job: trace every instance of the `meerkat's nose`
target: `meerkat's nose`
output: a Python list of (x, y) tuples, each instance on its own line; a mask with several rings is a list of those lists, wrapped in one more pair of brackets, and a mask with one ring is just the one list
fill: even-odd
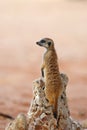
[(36, 42), (36, 44), (39, 44), (39, 42)]

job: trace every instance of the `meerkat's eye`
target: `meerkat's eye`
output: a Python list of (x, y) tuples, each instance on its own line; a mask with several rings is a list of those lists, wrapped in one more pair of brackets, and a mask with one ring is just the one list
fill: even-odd
[(51, 42), (48, 42), (49, 47), (51, 44)]
[(45, 43), (45, 40), (42, 40), (39, 42), (44, 43)]

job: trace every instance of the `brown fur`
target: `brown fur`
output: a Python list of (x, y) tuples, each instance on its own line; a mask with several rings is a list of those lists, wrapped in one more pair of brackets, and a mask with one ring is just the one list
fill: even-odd
[[(55, 50), (53, 41), (50, 39), (49, 40), (50, 40), (52, 44), (48, 47), (46, 53), (44, 54), (42, 67), (41, 70), (45, 69), (44, 70), (45, 82), (45, 92), (46, 96), (49, 101), (50, 105), (54, 106), (53, 107), (53, 111), (55, 116), (57, 116), (57, 110), (58, 98), (60, 95), (62, 91), (62, 87), (61, 76), (60, 76), (58, 64), (57, 59), (57, 55)], [(45, 38), (47, 40), (49, 39)]]

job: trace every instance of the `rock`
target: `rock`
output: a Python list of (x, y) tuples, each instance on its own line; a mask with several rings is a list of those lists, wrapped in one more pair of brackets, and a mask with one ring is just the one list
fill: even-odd
[(7, 128), (4, 130), (27, 130), (27, 123), (26, 116), (23, 114), (19, 114), (16, 119), (12, 122), (8, 124)]
[(61, 74), (61, 78), (63, 86), (63, 91), (61, 96), (59, 97), (58, 102), (58, 111), (57, 116), (58, 114), (57, 120), (55, 117), (54, 119), (53, 110), (52, 106), (50, 106), (48, 100), (46, 98), (44, 88), (45, 88), (45, 84), (43, 80), (44, 79), (39, 78), (39, 79), (34, 81), (33, 84), (33, 92), (34, 96), (32, 101), (31, 104), (31, 105), (27, 114), (27, 118), (24, 114), (19, 114), (15, 120), (9, 124), (5, 130), (83, 130), (82, 126), (77, 122), (73, 120), (70, 116), (70, 112), (68, 106), (66, 94), (66, 87), (68, 82), (68, 78), (65, 74)]

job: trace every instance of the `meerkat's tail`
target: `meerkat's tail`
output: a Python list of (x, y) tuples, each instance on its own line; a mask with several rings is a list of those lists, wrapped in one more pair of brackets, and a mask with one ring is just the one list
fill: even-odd
[(54, 102), (53, 113), (55, 118), (57, 119), (58, 111), (58, 97), (55, 97)]

